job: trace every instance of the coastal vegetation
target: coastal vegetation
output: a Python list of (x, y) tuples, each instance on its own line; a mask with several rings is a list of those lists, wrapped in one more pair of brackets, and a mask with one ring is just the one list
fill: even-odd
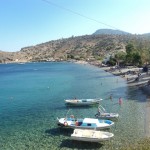
[(148, 60), (150, 59), (146, 59), (144, 56), (146, 55), (142, 55), (142, 51), (137, 50), (134, 46), (134, 45), (130, 43), (128, 44), (127, 44), (125, 48), (126, 48), (126, 52), (122, 52), (122, 50), (120, 53), (120, 51), (115, 54), (114, 57), (110, 57), (110, 61), (109, 59), (108, 64), (112, 65), (112, 66), (116, 64), (120, 65), (120, 63), (125, 66), (129, 65), (140, 66), (150, 61)]

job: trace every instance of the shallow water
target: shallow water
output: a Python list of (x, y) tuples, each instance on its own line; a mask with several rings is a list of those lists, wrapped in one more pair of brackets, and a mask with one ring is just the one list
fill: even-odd
[[(53, 149), (118, 149), (121, 147), (140, 139), (144, 137), (145, 133), (145, 116), (146, 96), (136, 87), (127, 87), (126, 81), (118, 77), (116, 77), (96, 67), (88, 65), (80, 65), (72, 63), (60, 62), (62, 63), (37, 63), (15, 64), (1, 64), (0, 67), (0, 141), (0, 148), (4, 150), (14, 149), (15, 150), (22, 150), (26, 149), (30, 150), (37, 149), (43, 150)], [(56, 122), (56, 117), (64, 117), (70, 108), (70, 114), (73, 114), (78, 117), (93, 117), (97, 112), (97, 106), (89, 107), (69, 108), (65, 106), (64, 99), (73, 98), (75, 97), (80, 98), (97, 98), (99, 97), (103, 99), (102, 104), (108, 112), (116, 112), (120, 114), (119, 121), (114, 124), (116, 125), (109, 130), (116, 136), (110, 141), (99, 144), (94, 144), (83, 142), (71, 141), (70, 137), (72, 130), (58, 128)], [(122, 106), (118, 106), (118, 100), (121, 96), (123, 100)], [(113, 94), (113, 98), (112, 101), (108, 98)]]

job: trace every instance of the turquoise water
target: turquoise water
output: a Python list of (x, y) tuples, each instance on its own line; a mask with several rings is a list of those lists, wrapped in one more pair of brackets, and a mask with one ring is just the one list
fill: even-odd
[[(136, 86), (135, 88), (127, 87), (125, 80), (114, 76), (96, 67), (88, 65), (80, 65), (72, 63), (60, 62), (62, 63), (37, 63), (15, 64), (1, 64), (0, 67), (0, 149), (5, 150), (31, 150), (70, 149), (118, 149), (122, 146), (126, 146), (126, 144), (131, 143), (144, 137), (145, 131), (145, 113), (146, 97)], [(92, 144), (84, 142), (71, 141), (70, 137), (72, 130), (58, 128), (56, 122), (58, 117), (64, 117), (70, 108), (70, 114), (73, 114), (78, 117), (93, 117), (97, 112), (97, 106), (89, 107), (69, 108), (65, 106), (64, 99), (75, 98), (103, 98), (102, 105), (110, 112), (116, 112), (120, 114), (120, 118), (110, 130), (115, 136), (111, 141), (99, 144)], [(121, 96), (123, 100), (122, 106), (118, 106), (118, 100)], [(110, 94), (113, 94), (112, 102), (109, 98)]]

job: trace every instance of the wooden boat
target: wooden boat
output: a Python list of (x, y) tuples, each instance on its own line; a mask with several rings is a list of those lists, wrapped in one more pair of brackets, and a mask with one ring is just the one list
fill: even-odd
[(103, 119), (107, 119), (112, 120), (115, 121), (113, 120), (118, 120), (119, 116), (119, 114), (117, 113), (110, 113), (106, 112), (105, 108), (100, 105), (99, 105), (98, 109), (98, 113), (96, 114), (95, 115), (96, 118)]
[(100, 119), (104, 119), (113, 120), (113, 121), (118, 120), (119, 116), (119, 114), (117, 113), (110, 113), (106, 112), (105, 108), (100, 105), (99, 105), (98, 109), (98, 113), (96, 114), (95, 115), (96, 118)]
[(75, 116), (71, 115), (71, 117), (67, 118), (68, 117), (64, 118), (57, 118), (58, 122), (58, 124), (57, 122), (58, 126), (70, 128), (76, 129), (74, 128), (85, 129), (93, 129), (97, 130), (110, 128), (113, 124), (114, 126), (114, 122), (109, 120), (102, 120), (94, 118), (89, 118), (77, 119), (73, 117)]
[(99, 131), (94, 130), (80, 129), (74, 129), (73, 135), (72, 133), (71, 135), (71, 139), (74, 140), (82, 141), (95, 142), (99, 142), (109, 140), (114, 136), (114, 134), (109, 132)]
[(66, 106), (67, 105), (76, 106), (87, 106), (97, 104), (99, 104), (102, 99), (68, 99), (66, 100), (65, 101)]

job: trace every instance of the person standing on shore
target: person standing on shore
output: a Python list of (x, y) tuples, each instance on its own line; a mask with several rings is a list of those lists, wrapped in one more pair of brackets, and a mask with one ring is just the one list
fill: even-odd
[(110, 98), (111, 102), (113, 98), (111, 93)]
[(148, 80), (147, 85), (150, 86), (150, 80)]
[(121, 106), (123, 101), (121, 97), (120, 97), (118, 101), (119, 105)]

